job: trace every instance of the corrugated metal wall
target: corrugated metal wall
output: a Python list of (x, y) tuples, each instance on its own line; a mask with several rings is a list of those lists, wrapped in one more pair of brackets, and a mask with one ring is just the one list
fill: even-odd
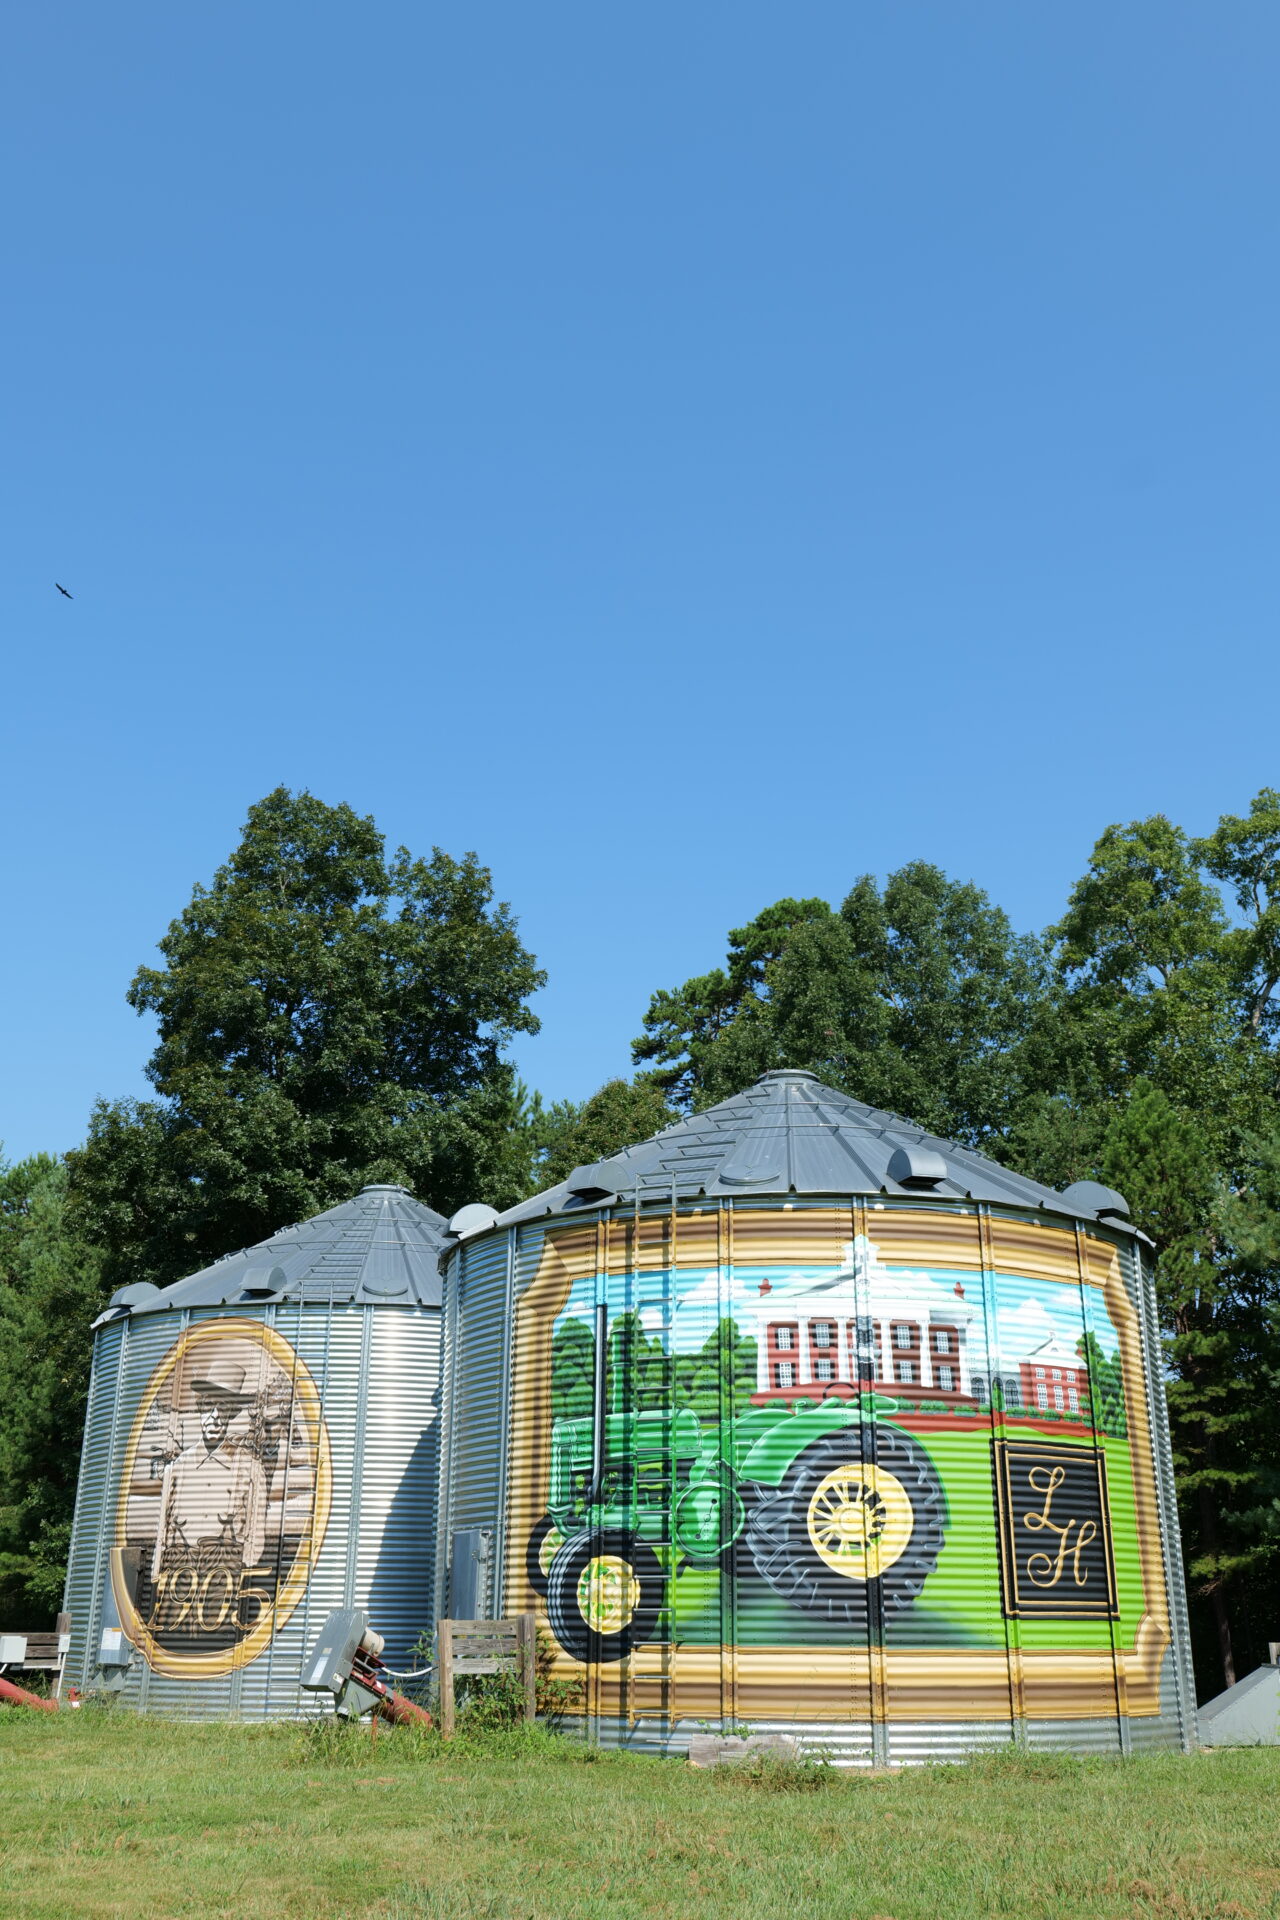
[(64, 1605), (72, 1615), (71, 1644), (65, 1671), (66, 1683), (84, 1685), (89, 1649), (96, 1649), (100, 1601), (105, 1576), (108, 1529), (104, 1524), (104, 1507), (113, 1506), (118, 1467), (115, 1446), (123, 1447), (128, 1428), (117, 1440), (116, 1406), (118, 1401), (123, 1347), (127, 1337), (128, 1321), (118, 1321), (99, 1329), (95, 1339)]
[[(551, 1449), (553, 1327), (577, 1315), (586, 1346), (593, 1314), (638, 1315), (650, 1339), (670, 1346), (678, 1296), (697, 1286), (700, 1338), (735, 1313), (762, 1276), (807, 1267), (818, 1277), (841, 1259), (840, 1245), (869, 1235), (896, 1269), (919, 1269), (950, 1285), (976, 1314), (990, 1379), (1024, 1379), (1030, 1329), (1047, 1298), (1069, 1347), (1124, 1375), (1130, 1422), (1091, 1434), (1087, 1419), (1010, 1401), (1009, 1427), (1075, 1451), (1077, 1461), (1108, 1454), (1120, 1524), (1116, 1550), (1117, 1612), (1076, 1627), (1006, 1611), (989, 1444), (1008, 1430), (993, 1398), (968, 1418), (943, 1474), (952, 1506), (987, 1520), (948, 1535), (934, 1604), (825, 1630), (782, 1607), (772, 1647), (761, 1643), (759, 1579), (740, 1546), (714, 1579), (688, 1565), (667, 1583), (686, 1582), (681, 1626), (668, 1598), (648, 1639), (610, 1664), (559, 1659), (559, 1671), (580, 1677), (584, 1731), (603, 1742), (675, 1751), (706, 1723), (789, 1731), (847, 1763), (946, 1757), (1009, 1741), (1110, 1752), (1187, 1743), (1194, 1735), (1185, 1614), (1154, 1303), (1131, 1240), (988, 1205), (923, 1201), (839, 1202), (754, 1197), (663, 1210), (620, 1206), (481, 1235), (452, 1254), (446, 1287), (448, 1437), (441, 1475), (448, 1530), (487, 1526), (498, 1532), (496, 1612), (533, 1604), (525, 1549), (547, 1508)], [(718, 1446), (732, 1453), (737, 1412), (720, 1381)], [(690, 1639), (688, 1594), (705, 1590), (708, 1608)], [(1097, 1419), (1105, 1382), (1086, 1386)], [(959, 1638), (945, 1616), (954, 1605), (965, 1618)], [(966, 1657), (980, 1681), (962, 1680)], [(448, 1592), (442, 1563), (439, 1606)]]
[[(1147, 1252), (1135, 1245), (1124, 1249), (1128, 1286), (1141, 1308), (1145, 1368), (1150, 1406), (1154, 1463), (1173, 1630), (1173, 1645), (1166, 1658), (1162, 1684), (1161, 1727), (1176, 1727), (1180, 1744), (1188, 1748), (1197, 1740), (1196, 1693), (1193, 1669), (1167, 1402), (1164, 1389), (1165, 1369), (1152, 1262)], [(1150, 1731), (1135, 1727), (1135, 1746)]]
[(508, 1337), (514, 1248), (511, 1234), (499, 1232), (461, 1245), (452, 1255), (445, 1287), (444, 1386), (446, 1460), (442, 1472), (436, 1590), (436, 1613), (447, 1613), (453, 1535), (476, 1529), (493, 1530), (494, 1560), (484, 1599), (486, 1617), (496, 1611), (496, 1573), (508, 1425), (507, 1410), (511, 1349)]
[[(431, 1626), (439, 1475), (440, 1315), (435, 1310), (311, 1302), (274, 1305), (233, 1316), (260, 1321), (287, 1340), (316, 1383), (331, 1452), (331, 1501), (327, 1527), (302, 1598), (258, 1659), (227, 1674), (199, 1680), (154, 1672), (136, 1653), (122, 1697), (140, 1710), (178, 1713), (186, 1717), (278, 1717), (316, 1711), (315, 1697), (300, 1694), (297, 1682), (302, 1655), (329, 1611), (340, 1606), (365, 1606), (387, 1641), (387, 1663), (407, 1667), (416, 1636)], [(66, 1602), (74, 1620), (68, 1682), (94, 1687), (110, 1547), (114, 1544), (122, 1460), (138, 1405), (155, 1368), (186, 1330), (228, 1317), (211, 1311), (145, 1314), (107, 1324), (97, 1334)]]

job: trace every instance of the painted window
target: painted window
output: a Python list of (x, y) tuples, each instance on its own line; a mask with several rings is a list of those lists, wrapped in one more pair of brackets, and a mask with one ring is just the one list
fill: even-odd
[(835, 1362), (829, 1358), (818, 1358), (815, 1363), (815, 1378), (819, 1381), (834, 1381), (836, 1377)]
[(1064, 1405), (1064, 1398), (1062, 1386), (1054, 1386), (1054, 1404), (1056, 1409), (1063, 1409)]
[(1035, 1370), (1035, 1376), (1037, 1380), (1042, 1380), (1046, 1378), (1045, 1368), (1041, 1367), (1037, 1367)]
[(909, 1360), (900, 1360), (895, 1363), (895, 1378), (900, 1383), (913, 1383), (916, 1378), (916, 1370), (914, 1362)]
[(1062, 1378), (1061, 1370), (1055, 1368), (1052, 1372), (1052, 1377), (1055, 1382), (1061, 1380)]
[(950, 1331), (944, 1329), (934, 1331), (933, 1340), (934, 1351), (939, 1354), (948, 1354), (952, 1351)]
[(904, 1324), (895, 1324), (893, 1328), (893, 1339), (895, 1347), (901, 1349), (910, 1349), (914, 1344), (912, 1327)]
[(942, 1364), (937, 1369), (937, 1384), (942, 1391), (954, 1391), (954, 1370), (950, 1365)]
[(1043, 1409), (1047, 1409), (1048, 1405), (1048, 1391), (1046, 1385), (1042, 1384), (1038, 1384), (1036, 1389), (1037, 1401), (1037, 1405)]
[(1071, 1411), (1075, 1412), (1079, 1412), (1079, 1395), (1076, 1387), (1071, 1387), (1068, 1391), (1069, 1406)]
[(812, 1325), (813, 1344), (819, 1348), (829, 1348), (835, 1344), (834, 1327), (832, 1323), (824, 1321), (815, 1321)]
[(791, 1327), (778, 1327), (776, 1331), (776, 1346), (778, 1351), (789, 1351), (793, 1349), (794, 1343), (794, 1333)]
[(776, 1384), (779, 1388), (788, 1388), (794, 1385), (795, 1368), (792, 1362), (778, 1362), (775, 1368)]

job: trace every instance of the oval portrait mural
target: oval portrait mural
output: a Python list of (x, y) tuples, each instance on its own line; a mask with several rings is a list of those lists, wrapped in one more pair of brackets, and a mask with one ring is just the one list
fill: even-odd
[(121, 1480), (112, 1576), (123, 1631), (155, 1670), (174, 1677), (209, 1678), (243, 1666), (262, 1652), (301, 1598), (323, 1541), (330, 1505), (330, 1451), (318, 1391), (308, 1370), (286, 1340), (259, 1322), (228, 1318), (193, 1327), (165, 1354), (146, 1385), (130, 1433)]

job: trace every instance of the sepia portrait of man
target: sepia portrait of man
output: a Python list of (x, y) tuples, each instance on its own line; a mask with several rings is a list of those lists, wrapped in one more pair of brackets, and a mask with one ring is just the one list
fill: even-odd
[(151, 1567), (153, 1581), (189, 1569), (201, 1576), (225, 1568), (234, 1575), (258, 1563), (264, 1547), (268, 1486), (263, 1464), (255, 1448), (233, 1435), (233, 1425), (256, 1396), (244, 1391), (245, 1369), (230, 1358), (216, 1357), (206, 1362), (192, 1384), (200, 1420), (200, 1438), (184, 1449), (164, 1468), (160, 1512)]

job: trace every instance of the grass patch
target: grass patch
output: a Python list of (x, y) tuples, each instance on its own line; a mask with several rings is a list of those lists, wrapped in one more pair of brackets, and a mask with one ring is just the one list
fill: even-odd
[(962, 1764), (871, 1774), (763, 1761), (698, 1773), (677, 1762), (592, 1752), (540, 1730), (478, 1731), (446, 1748), (435, 1734), (383, 1727), (246, 1728), (193, 1725), (108, 1712), (45, 1717), (0, 1708), (0, 1909), (8, 1916), (203, 1916), (207, 1920), (325, 1920), (368, 1915), (387, 1920), (685, 1920), (704, 1915), (749, 1920), (969, 1920), (990, 1916), (1049, 1920), (1257, 1920), (1280, 1915), (1280, 1752), (1258, 1750), (1109, 1761), (999, 1753)]

